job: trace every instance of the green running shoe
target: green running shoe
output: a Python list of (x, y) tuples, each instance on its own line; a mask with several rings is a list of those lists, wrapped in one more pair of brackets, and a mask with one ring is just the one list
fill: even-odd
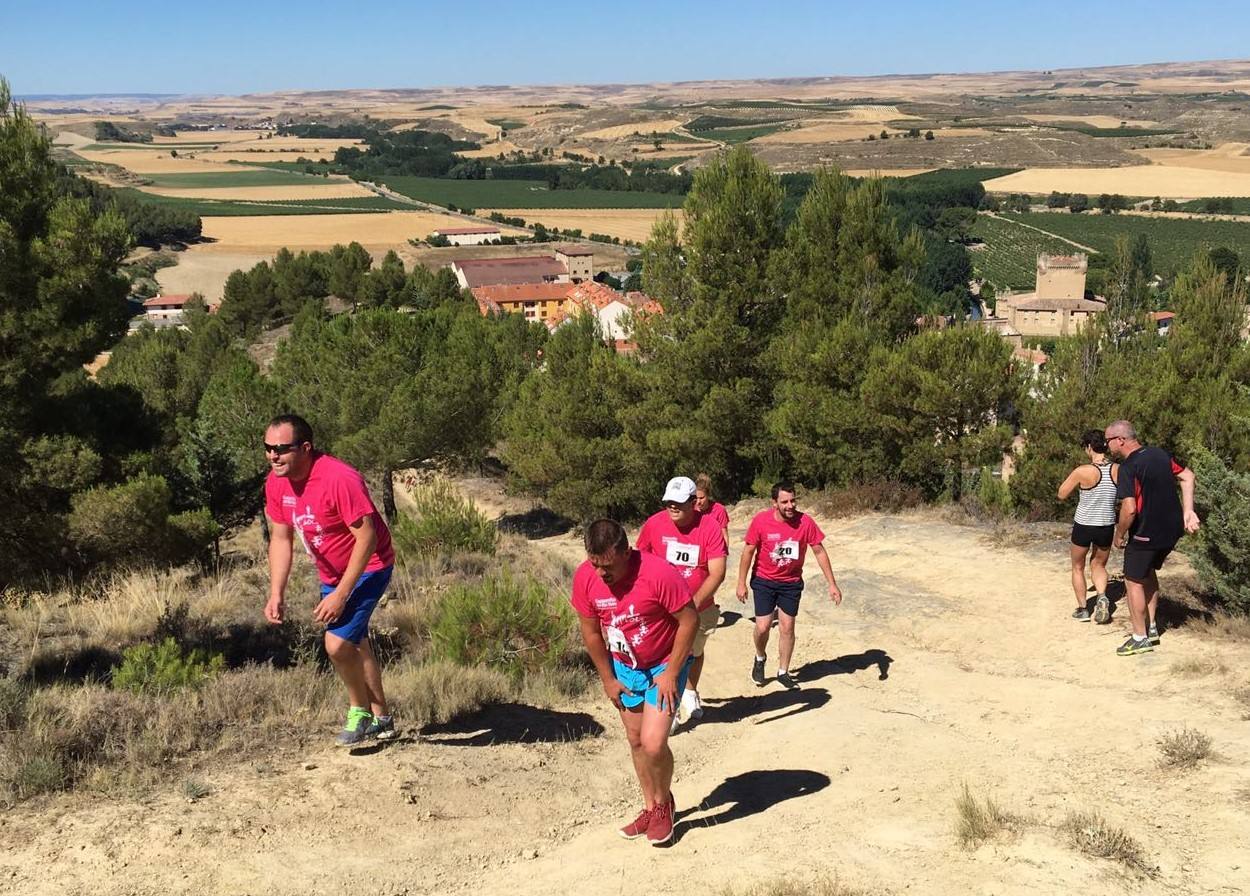
[(1134, 636), (1130, 636), (1116, 651), (1117, 655), (1122, 656), (1130, 656), (1153, 651), (1154, 647), (1148, 637), (1139, 640)]
[(366, 732), (373, 721), (372, 713), (360, 707), (351, 707), (348, 712), (345, 727), (336, 738), (335, 745), (341, 747), (352, 747), (359, 746), (367, 741), (369, 736)]

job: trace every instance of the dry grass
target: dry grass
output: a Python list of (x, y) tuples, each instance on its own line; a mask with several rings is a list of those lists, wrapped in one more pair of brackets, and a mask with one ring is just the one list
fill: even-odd
[[(284, 186), (182, 187), (142, 187), (143, 191), (162, 196), (194, 199), (271, 201), (294, 200), (329, 200), (339, 198), (370, 197), (376, 194), (351, 180), (316, 180), (309, 177), (309, 183)], [(238, 166), (230, 166), (230, 171), (239, 171)]]
[(719, 896), (866, 896), (866, 891), (849, 886), (826, 874), (809, 879), (786, 879), (759, 884), (743, 889), (732, 886), (719, 890)]
[(631, 137), (636, 133), (644, 136), (654, 133), (662, 134), (673, 131), (683, 125), (684, 120), (671, 118), (637, 122), (601, 128), (581, 133), (578, 137), (582, 139), (605, 140), (612, 140)]
[(1212, 756), (1212, 739), (1206, 734), (1195, 729), (1185, 728), (1162, 735), (1156, 740), (1161, 754), (1158, 764), (1162, 769), (1191, 769)]
[(966, 849), (974, 849), (982, 844), (1004, 833), (1014, 832), (1022, 821), (1019, 817), (1002, 809), (988, 796), (979, 800), (972, 792), (968, 784), (964, 783), (955, 803), (957, 812), (956, 835), (961, 846)]
[(755, 139), (752, 144), (817, 144), (865, 140), (870, 136), (876, 136), (883, 130), (889, 133), (892, 138), (904, 132), (892, 127), (885, 126), (882, 121), (836, 122), (819, 121), (795, 129), (778, 131)]
[(1197, 677), (1227, 674), (1228, 668), (1220, 658), (1207, 656), (1194, 656), (1175, 661), (1170, 665), (1170, 671), (1174, 674), (1190, 677)]
[(1250, 721), (1250, 685), (1243, 685), (1235, 690), (1233, 694), (1234, 698), (1241, 710), (1241, 716), (1242, 720)]
[(1097, 858), (1109, 859), (1121, 863), (1129, 869), (1153, 877), (1157, 870), (1147, 864), (1145, 850), (1139, 842), (1124, 830), (1113, 827), (1099, 814), (1090, 812), (1071, 813), (1060, 827), (1066, 834), (1072, 846), (1087, 855)]
[(117, 165), (137, 174), (199, 173), (239, 171), (238, 166), (229, 165), (222, 162), (212, 163), (186, 157), (180, 153), (177, 157), (172, 157), (168, 154), (149, 150), (115, 150), (81, 151), (77, 154), (89, 161), (104, 164)]
[(828, 518), (839, 518), (875, 512), (896, 513), (919, 506), (923, 503), (923, 496), (919, 490), (897, 482), (881, 481), (813, 492), (803, 495), (804, 501), (816, 512)]

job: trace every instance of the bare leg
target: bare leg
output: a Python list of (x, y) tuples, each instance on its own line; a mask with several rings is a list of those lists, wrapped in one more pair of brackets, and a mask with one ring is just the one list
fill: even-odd
[(1105, 595), (1107, 590), (1108, 576), (1106, 568), (1110, 553), (1110, 548), (1101, 548), (1094, 546), (1092, 550), (1092, 556), (1090, 562), (1091, 574), (1097, 593)]
[(779, 628), (779, 667), (789, 670), (795, 643), (795, 617), (788, 614), (783, 611), (778, 610)]
[[(1087, 586), (1085, 572), (1085, 567), (1088, 549), (1071, 543), (1070, 547), (1071, 581), (1075, 595), (1077, 608), (1085, 608), (1087, 601)], [(1104, 590), (1105, 588), (1105, 569), (1104, 571)], [(1105, 592), (1101, 589), (1100, 594)]]
[(755, 627), (753, 633), (753, 639), (757, 657), (762, 656), (766, 656), (766, 650), (769, 638), (772, 619), (771, 615), (755, 616)]
[(368, 689), (371, 711), (376, 716), (390, 716), (389, 710), (383, 689), (380, 666), (371, 648), (371, 641), (367, 636), (359, 643), (359, 650), (361, 655), (364, 678)]
[(1127, 597), (1133, 634), (1139, 639), (1146, 637), (1146, 626), (1147, 600), (1143, 581), (1126, 578), (1125, 581)]
[(622, 709), (620, 713), (631, 752), (631, 758), (644, 800), (645, 806), (649, 811), (657, 804), (654, 798), (655, 787), (652, 774), (652, 767), (644, 750), (642, 734), (643, 724), (643, 712), (641, 708)]
[(325, 646), (334, 668), (347, 688), (350, 704), (356, 707), (367, 707), (371, 704), (369, 687), (366, 681), (361, 649), (349, 641), (327, 632), (325, 636)]
[(668, 745), (671, 719), (670, 715), (649, 704), (643, 704), (640, 737), (643, 758), (648, 767), (651, 789), (647, 799), (649, 805), (664, 804), (670, 796), (674, 765), (674, 757)]
[(697, 691), (698, 683), (700, 679), (704, 663), (704, 655), (701, 654), (693, 659), (688, 676), (687, 690)]
[(1143, 582), (1144, 594), (1148, 615), (1148, 621), (1150, 625), (1156, 624), (1159, 594), (1159, 586), (1156, 572), (1152, 570)]

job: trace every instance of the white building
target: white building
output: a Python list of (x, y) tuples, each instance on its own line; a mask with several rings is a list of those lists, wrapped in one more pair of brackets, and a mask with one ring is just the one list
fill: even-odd
[(184, 307), (192, 300), (193, 296), (189, 294), (183, 295), (158, 295), (143, 302), (145, 319), (155, 325), (169, 325), (182, 323)]
[(445, 228), (434, 231), (435, 235), (445, 237), (452, 246), (459, 246), (479, 245), (501, 238), (501, 231), (496, 227), (486, 226), (451, 228)]

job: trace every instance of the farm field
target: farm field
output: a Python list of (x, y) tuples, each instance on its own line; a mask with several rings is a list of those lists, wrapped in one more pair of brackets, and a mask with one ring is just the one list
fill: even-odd
[(78, 156), (91, 163), (121, 166), (131, 172), (142, 175), (190, 174), (199, 173), (225, 173), (236, 169), (222, 161), (213, 162), (182, 156), (171, 157), (167, 151), (156, 152), (141, 150), (117, 150), (111, 149), (91, 150), (83, 148), (76, 151)]
[(162, 174), (149, 178), (153, 187), (168, 188), (204, 189), (285, 186), (303, 186), (325, 181), (325, 179), (315, 179), (307, 175), (273, 169), (234, 165), (223, 171), (203, 173), (189, 172)]
[(984, 242), (980, 245), (971, 247), (970, 255), (975, 275), (993, 284), (996, 289), (1029, 290), (1034, 287), (1036, 278), (1036, 258), (1039, 253), (1068, 254), (1079, 250), (1070, 243), (1056, 237), (1043, 234), (1008, 220), (981, 213), (970, 233)]
[(892, 136), (901, 132), (895, 129), (885, 127), (879, 122), (847, 122), (825, 121), (806, 123), (800, 127), (789, 130), (775, 130), (756, 139), (762, 143), (814, 144), (859, 140), (864, 140), (870, 135), (875, 136), (885, 128)]
[(578, 139), (612, 140), (631, 137), (636, 134), (646, 136), (653, 134), (664, 134), (675, 130), (683, 125), (683, 119), (673, 118), (650, 120), (602, 128), (584, 132), (578, 135)]
[(251, 202), (230, 200), (198, 199), (159, 195), (132, 188), (120, 188), (118, 192), (142, 202), (187, 210), (201, 216), (278, 215), (313, 214), (336, 214), (411, 210), (412, 206), (380, 196), (348, 197), (325, 199)]
[(1167, 164), (1156, 164), (1113, 168), (1035, 168), (983, 182), (987, 191), (1044, 194), (1054, 191), (1093, 194), (1109, 193), (1129, 196), (1186, 199), (1208, 196), (1250, 196), (1250, 171), (1232, 172)]
[[(508, 217), (520, 217), (529, 224), (540, 223), (549, 228), (554, 227), (564, 230), (579, 229), (588, 237), (592, 232), (639, 242), (649, 239), (652, 226), (668, 209), (564, 209), (534, 208), (506, 209), (478, 209), (479, 215), (497, 211)], [(675, 213), (680, 221), (682, 212), (678, 209)]]
[(652, 208), (679, 207), (685, 198), (678, 194), (652, 193), (637, 191), (591, 190), (548, 190), (543, 182), (520, 180), (458, 180), (418, 177), (387, 176), (380, 179), (385, 186), (397, 193), (437, 205), (453, 204), (462, 208), (584, 208)]
[(1209, 150), (1170, 149), (1164, 148), (1135, 150), (1135, 152), (1156, 164), (1180, 167), (1237, 173), (1250, 173), (1250, 143), (1225, 143)]
[(1156, 271), (1170, 274), (1187, 264), (1197, 252), (1223, 246), (1232, 249), (1244, 258), (1250, 258), (1250, 223), (1227, 221), (1211, 221), (1130, 215), (1072, 214), (1058, 212), (1054, 213), (1002, 214), (1003, 218), (1031, 225), (1055, 235), (1096, 249), (1101, 253), (1112, 253), (1118, 236), (1133, 241), (1139, 234), (1144, 234), (1149, 242)]
[[(419, 211), (399, 211), (382, 214), (368, 214), (207, 217), (203, 218), (203, 234), (216, 242), (205, 248), (222, 251), (277, 252), (280, 248), (305, 249), (327, 249), (336, 244), (356, 241), (369, 248), (389, 249), (405, 245), (410, 238), (422, 239), (438, 228), (465, 226), (465, 219), (453, 215)], [(524, 233), (516, 229), (500, 226), (504, 233)]]

